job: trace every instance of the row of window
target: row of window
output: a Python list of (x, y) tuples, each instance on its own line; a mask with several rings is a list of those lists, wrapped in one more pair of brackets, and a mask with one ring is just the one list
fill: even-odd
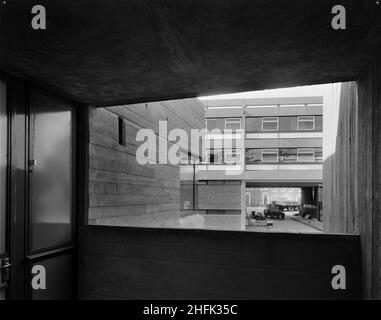
[[(248, 148), (246, 151), (245, 158), (246, 164), (271, 163), (285, 163), (322, 162), (322, 148), (265, 148), (261, 149), (255, 148)], [(207, 151), (207, 163), (212, 164), (237, 164), (241, 163), (241, 153), (239, 149), (224, 150), (222, 149), (213, 149)]]
[(217, 129), (221, 131), (222, 132), (231, 130), (232, 132), (236, 132), (237, 130), (241, 130), (241, 118), (219, 118), (215, 119), (206, 119), (206, 129), (210, 132), (213, 130)]
[[(252, 117), (246, 118), (246, 132), (274, 132), (279, 131), (283, 132), (302, 131), (322, 131), (323, 125), (322, 120), (323, 122), (322, 116), (285, 116), (277, 117)], [(215, 129), (222, 131), (220, 132), (229, 131), (235, 132), (242, 129), (241, 118), (219, 118), (215, 119), (206, 119), (206, 127), (209, 132)]]
[(323, 121), (322, 116), (282, 116), (280, 117), (256, 117), (246, 118), (246, 132), (284, 132), (307, 131), (316, 131), (321, 132), (323, 128)]
[(284, 163), (307, 162), (322, 162), (322, 148), (281, 148), (277, 149), (273, 149), (246, 149), (246, 154), (245, 156), (246, 164), (271, 163)]
[[(297, 103), (293, 104), (272, 104), (252, 105), (246, 105), (246, 109), (268, 108), (274, 108), (295, 107), (323, 107), (322, 103)], [(245, 106), (241, 105), (229, 105), (225, 106), (206, 106), (207, 109), (241, 109)]]
[(208, 164), (225, 164), (229, 165), (241, 163), (241, 150), (237, 149), (231, 149), (227, 150), (219, 149), (212, 149), (206, 151), (207, 153), (207, 157), (206, 159)]
[[(315, 130), (315, 116), (298, 116), (297, 119), (297, 130)], [(261, 131), (278, 131), (279, 129), (279, 117), (262, 117)]]

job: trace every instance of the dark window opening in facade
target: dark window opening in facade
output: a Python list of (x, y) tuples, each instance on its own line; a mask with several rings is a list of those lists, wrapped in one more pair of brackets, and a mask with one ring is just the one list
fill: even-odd
[(126, 146), (126, 139), (125, 122), (123, 118), (119, 117), (118, 118), (118, 136), (119, 144), (123, 146)]

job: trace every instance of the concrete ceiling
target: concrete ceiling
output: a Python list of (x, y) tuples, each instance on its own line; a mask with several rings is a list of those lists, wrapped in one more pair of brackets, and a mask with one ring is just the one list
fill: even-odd
[[(371, 58), (380, 40), (381, 5), (374, 0), (342, 0), (338, 2), (346, 7), (348, 29), (336, 31), (331, 28), (331, 8), (339, 1), (321, 0), (104, 0), (2, 0), (0, 4), (0, 70), (37, 82), (79, 102), (101, 105), (108, 104), (147, 101), (290, 86), (342, 81), (355, 79)], [(36, 4), (43, 4), (47, 11), (47, 29), (35, 31), (31, 27), (31, 7)]]

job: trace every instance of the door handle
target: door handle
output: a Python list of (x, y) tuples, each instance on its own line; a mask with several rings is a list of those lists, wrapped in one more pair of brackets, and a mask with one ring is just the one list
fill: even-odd
[(12, 265), (11, 263), (7, 263), (3, 265), (0, 267), (1, 270), (5, 270), (9, 269)]
[(1, 264), (0, 268), (1, 270), (5, 270), (9, 269), (12, 265), (9, 260), (9, 258), (4, 258)]
[(37, 165), (37, 161), (35, 160), (29, 160), (28, 163), (28, 171), (31, 173), (32, 172), (34, 167)]
[(8, 282), (9, 280), (9, 276), (10, 274), (9, 269), (10, 269), (12, 265), (10, 262), (9, 258), (5, 258), (1, 261), (0, 268), (0, 276), (1, 282)]

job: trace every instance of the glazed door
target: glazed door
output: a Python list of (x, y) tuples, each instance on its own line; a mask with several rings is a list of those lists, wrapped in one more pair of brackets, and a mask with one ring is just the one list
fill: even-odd
[(6, 86), (5, 82), (0, 81), (0, 300), (6, 299), (8, 295), (10, 264), (8, 252), (8, 243), (7, 239), (9, 228), (8, 230), (7, 217), (7, 193), (8, 189), (7, 186), (8, 178), (7, 180), (8, 166), (8, 117), (6, 99)]
[[(28, 209), (27, 248), (28, 252), (27, 256), (30, 288), (29, 299), (73, 299), (76, 287), (75, 270), (75, 208), (74, 175), (75, 171), (74, 140), (74, 113), (70, 105), (37, 92), (32, 91), (30, 95), (29, 128), (28, 181), (29, 211)], [(33, 281), (36, 276), (45, 276), (45, 289), (41, 281)], [(33, 288), (33, 283), (38, 286)]]

